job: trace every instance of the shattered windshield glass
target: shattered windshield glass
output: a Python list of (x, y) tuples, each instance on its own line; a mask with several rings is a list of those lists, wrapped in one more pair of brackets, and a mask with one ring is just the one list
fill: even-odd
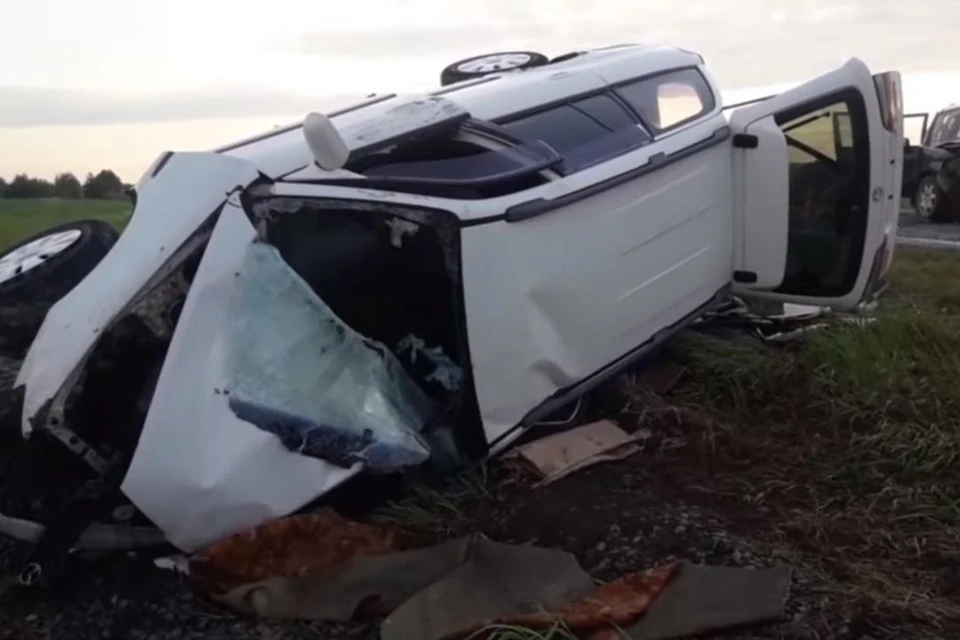
[(431, 415), (433, 405), (386, 346), (361, 335), (345, 324), (284, 261), (273, 246), (253, 242), (238, 274), (229, 335), (228, 380), (229, 407), (239, 418), (277, 436), (286, 448), (347, 468), (359, 462), (369, 468), (385, 471), (421, 464), (429, 458), (430, 450), (420, 434)]

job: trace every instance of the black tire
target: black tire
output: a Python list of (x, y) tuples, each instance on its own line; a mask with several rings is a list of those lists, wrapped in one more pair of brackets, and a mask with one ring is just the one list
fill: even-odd
[(34, 235), (0, 253), (0, 261), (13, 256), (20, 249), (41, 239), (71, 231), (79, 232), (79, 236), (68, 246), (46, 257), (42, 263), (0, 282), (0, 353), (22, 359), (51, 306), (70, 291), (91, 272), (115, 243), (119, 234), (110, 224), (96, 220), (82, 220), (59, 225)]
[(947, 208), (945, 195), (939, 186), (935, 175), (931, 174), (923, 177), (918, 184), (912, 199), (915, 211), (919, 218), (935, 222), (948, 222), (955, 217)]
[[(496, 73), (519, 71), (549, 64), (549, 59), (543, 54), (530, 51), (506, 51), (484, 54), (457, 61), (449, 65), (441, 72), (440, 81), (442, 86), (448, 85)], [(474, 67), (460, 68), (472, 63), (479, 66)], [(484, 65), (483, 61), (487, 58), (491, 58), (488, 65)], [(503, 58), (499, 62), (493, 58)]]

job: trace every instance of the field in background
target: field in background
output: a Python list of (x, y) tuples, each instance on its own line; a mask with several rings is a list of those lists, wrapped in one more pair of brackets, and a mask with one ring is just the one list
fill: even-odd
[(64, 200), (52, 198), (50, 199), (0, 199), (0, 250), (4, 250), (11, 245), (23, 239), (50, 227), (73, 220), (88, 219), (102, 219), (121, 229), (125, 226), (131, 210), (131, 203), (126, 200)]

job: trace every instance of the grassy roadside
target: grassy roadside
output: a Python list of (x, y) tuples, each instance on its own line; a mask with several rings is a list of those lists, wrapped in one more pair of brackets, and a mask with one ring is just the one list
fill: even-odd
[[(800, 638), (848, 637), (941, 639), (960, 638), (960, 317), (960, 255), (899, 249), (877, 322), (867, 327), (836, 326), (811, 335), (800, 347), (772, 347), (749, 340), (724, 340), (693, 334), (683, 336), (669, 348), (668, 357), (688, 369), (680, 384), (661, 397), (628, 375), (617, 382), (608, 395), (607, 414), (628, 429), (645, 428), (652, 434), (640, 456), (582, 472), (538, 490), (516, 469), (495, 465), (458, 480), (442, 493), (426, 488), (376, 516), (426, 540), (484, 531), (494, 538), (564, 548), (576, 554), (591, 572), (604, 579), (659, 563), (669, 555), (709, 563), (741, 562), (749, 553), (738, 547), (718, 556), (717, 545), (728, 545), (726, 532), (815, 578), (816, 587), (796, 596), (830, 601), (815, 615), (805, 614), (791, 629), (773, 629), (767, 637)], [(97, 217), (123, 227), (129, 206), (126, 202), (0, 201), (0, 247), (68, 219)], [(697, 528), (702, 520), (718, 523), (707, 533)], [(843, 624), (852, 627), (848, 636), (836, 632)]]
[(788, 549), (793, 560), (818, 572), (832, 591), (875, 615), (875, 620), (914, 621), (933, 634), (960, 625), (960, 389), (957, 378), (960, 369), (960, 260), (952, 254), (901, 251), (895, 263), (891, 289), (877, 323), (867, 327), (838, 326), (813, 336), (798, 350), (773, 349), (750, 342), (726, 342), (692, 335), (674, 345), (673, 358), (689, 366), (692, 375), (666, 399), (671, 407), (683, 409), (653, 419), (661, 429), (686, 439), (687, 446), (662, 460), (678, 483), (690, 488), (688, 499), (707, 502), (752, 535)]
[(44, 199), (0, 199), (0, 250), (34, 234), (56, 225), (78, 219), (102, 219), (121, 229), (125, 224), (131, 210), (130, 202), (125, 200), (63, 200), (54, 198)]
[[(684, 335), (669, 348), (668, 358), (688, 368), (683, 380), (665, 396), (658, 396), (629, 375), (617, 382), (606, 413), (628, 430), (643, 427), (652, 433), (641, 456), (574, 475), (547, 489), (535, 489), (512, 473), (488, 470), (485, 476), (458, 480), (450, 491), (418, 495), (390, 507), (382, 518), (401, 528), (445, 537), (477, 529), (506, 538), (538, 537), (567, 548), (589, 564), (598, 538), (608, 557), (637, 552), (651, 565), (667, 555), (738, 565), (744, 553), (716, 555), (717, 540), (730, 533), (773, 561), (790, 563), (816, 584), (796, 597), (829, 604), (761, 637), (796, 638), (960, 638), (960, 383), (960, 256), (900, 249), (877, 323), (865, 327), (835, 326), (809, 336), (801, 347), (772, 347), (747, 338), (729, 341), (697, 334)], [(712, 531), (691, 535), (691, 519), (663, 522), (670, 510), (683, 514), (690, 509), (717, 523)], [(627, 546), (610, 545), (601, 530), (613, 527), (629, 532)]]

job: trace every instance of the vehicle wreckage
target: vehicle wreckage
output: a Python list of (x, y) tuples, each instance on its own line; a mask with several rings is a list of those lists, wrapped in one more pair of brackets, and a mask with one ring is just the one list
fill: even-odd
[(624, 45), (546, 58), (519, 51), (452, 64), (440, 90), (421, 96), (377, 95), (334, 114), (310, 114), (303, 122), (209, 152), (163, 153), (136, 184), (133, 217), (116, 243), (99, 222), (70, 223), (24, 241), (0, 259), (0, 297), (43, 306), (42, 324), (28, 343), (12, 392), (23, 437), (47, 440), (74, 453), (99, 489), (79, 492), (48, 527), (5, 518), (6, 531), (65, 548), (98, 531), (89, 523), (116, 515), (118, 499), (144, 518), (146, 540), (165, 539), (186, 552), (302, 508), (361, 472), (391, 472), (425, 464), (461, 465), (500, 453), (530, 428), (647, 356), (679, 331), (740, 295), (842, 310), (855, 309), (878, 291), (894, 254), (903, 156), (899, 73), (872, 74), (859, 59), (771, 98), (726, 113), (701, 55), (677, 48)]

